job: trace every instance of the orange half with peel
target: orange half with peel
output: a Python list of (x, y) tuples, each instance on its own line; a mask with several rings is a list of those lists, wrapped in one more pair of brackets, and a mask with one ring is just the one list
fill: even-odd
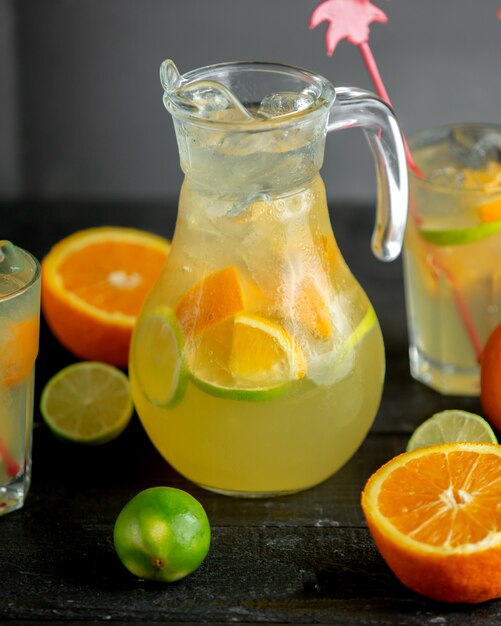
[(92, 228), (76, 232), (57, 243), (42, 261), (42, 308), (46, 321), (54, 334), (64, 346), (81, 359), (102, 361), (121, 367), (127, 366), (130, 339), (134, 324), (147, 294), (159, 276), (170, 249), (169, 241), (159, 236), (142, 230), (112, 226)]
[(401, 582), (413, 590), (428, 597), (445, 602), (476, 603), (501, 597), (501, 446), (494, 444), (472, 443), (448, 443), (414, 450), (400, 455), (391, 460), (372, 475), (363, 490), (361, 503), (371, 533), (382, 556)]

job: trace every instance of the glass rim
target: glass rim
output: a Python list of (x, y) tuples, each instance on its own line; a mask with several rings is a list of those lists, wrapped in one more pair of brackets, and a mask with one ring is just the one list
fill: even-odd
[(188, 112), (178, 105), (167, 90), (164, 90), (164, 104), (173, 117), (184, 119), (194, 124), (212, 128), (225, 129), (240, 129), (249, 132), (257, 132), (299, 121), (303, 121), (318, 111), (326, 108), (330, 109), (336, 100), (336, 93), (334, 85), (326, 78), (312, 71), (296, 66), (277, 62), (259, 61), (229, 61), (200, 67), (189, 71), (180, 76), (189, 84), (202, 79), (207, 80), (218, 72), (235, 70), (239, 71), (271, 73), (291, 76), (303, 80), (305, 84), (314, 84), (319, 88), (319, 92), (315, 97), (314, 105), (301, 111), (297, 111), (274, 118), (262, 119), (256, 118), (247, 120), (231, 121), (212, 120), (199, 117)]
[(19, 287), (13, 291), (3, 295), (0, 294), (0, 304), (6, 301), (17, 297), (21, 295), (25, 292), (29, 290), (39, 279), (41, 275), (41, 266), (39, 261), (33, 254), (26, 250), (16, 245), (16, 249), (25, 255), (33, 262), (34, 266), (34, 270), (29, 280)]
[[(438, 193), (451, 194), (459, 194), (463, 195), (476, 194), (481, 191), (486, 195), (496, 195), (501, 193), (501, 182), (497, 185), (493, 187), (487, 187), (484, 185), (465, 187), (452, 187), (442, 183), (433, 182), (419, 176), (408, 167), (408, 172), (409, 180), (418, 185)], [(434, 137), (439, 137), (455, 129), (462, 128), (476, 128), (492, 129), (497, 131), (501, 134), (501, 124), (486, 122), (457, 122), (459, 123), (446, 124), (418, 131), (409, 137), (408, 142), (409, 148), (411, 152), (416, 148), (414, 144), (427, 136)]]

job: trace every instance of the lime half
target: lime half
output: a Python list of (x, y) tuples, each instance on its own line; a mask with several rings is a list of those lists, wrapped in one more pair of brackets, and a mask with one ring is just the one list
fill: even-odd
[(405, 450), (410, 451), (420, 448), (444, 443), (461, 442), (471, 442), (498, 443), (495, 435), (488, 422), (479, 415), (460, 410), (445, 410), (434, 415), (421, 424), (413, 433)]
[(101, 444), (116, 438), (125, 428), (129, 422), (133, 412), (133, 407), (128, 379), (124, 373), (113, 366), (98, 362), (81, 362), (66, 367), (49, 380), (42, 393), (40, 407), (43, 418), (52, 432), (61, 438), (80, 443)]
[(184, 338), (182, 329), (174, 312), (168, 306), (162, 306), (155, 309), (139, 320), (132, 339), (131, 358), (132, 364), (139, 386), (150, 402), (165, 409), (174, 405), (183, 397), (187, 378), (183, 354)]
[(274, 386), (266, 386), (250, 388), (240, 388), (222, 385), (215, 381), (211, 382), (200, 379), (193, 375), (192, 378), (194, 385), (204, 392), (212, 396), (230, 400), (246, 401), (257, 402), (268, 401), (284, 395), (291, 389), (292, 383), (290, 382), (281, 384)]
[(496, 233), (501, 230), (501, 220), (486, 223), (482, 223), (470, 228), (458, 229), (430, 230), (424, 229), (420, 231), (421, 235), (427, 241), (437, 246), (448, 246), (472, 243), (478, 241)]

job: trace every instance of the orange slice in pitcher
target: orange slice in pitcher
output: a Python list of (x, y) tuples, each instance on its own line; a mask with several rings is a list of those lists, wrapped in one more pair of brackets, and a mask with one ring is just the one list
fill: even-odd
[(362, 493), (362, 507), (375, 542), (384, 559), (399, 579), (408, 587), (421, 594), (441, 601), (474, 603), (501, 597), (501, 446), (487, 443), (449, 443), (419, 449), (396, 456), (373, 474), (368, 481)]
[(227, 318), (244, 309), (244, 297), (238, 271), (234, 265), (212, 273), (189, 289), (180, 300), (175, 311), (185, 334), (189, 337), (200, 333), (209, 327)]
[(257, 315), (245, 314), (235, 316), (229, 367), (234, 378), (247, 386), (255, 384), (260, 386), (264, 384), (277, 385), (304, 377), (306, 372), (306, 362), (301, 350), (289, 333), (280, 325)]
[(479, 207), (479, 214), (480, 218), (483, 223), (497, 222), (501, 222), (501, 200), (497, 200), (483, 205)]
[(229, 399), (256, 401), (268, 400), (281, 395), (287, 391), (291, 382), (304, 378), (306, 371), (306, 360), (300, 348), (286, 330), (277, 323), (254, 314), (241, 313), (206, 330), (200, 337), (200, 341), (190, 358), (188, 347), (187, 358), (193, 381), (200, 389), (212, 395)]
[(332, 336), (333, 330), (329, 307), (325, 297), (321, 293), (313, 281), (306, 279), (300, 285), (295, 294), (295, 298), (293, 308), (294, 317), (317, 338), (326, 339)]

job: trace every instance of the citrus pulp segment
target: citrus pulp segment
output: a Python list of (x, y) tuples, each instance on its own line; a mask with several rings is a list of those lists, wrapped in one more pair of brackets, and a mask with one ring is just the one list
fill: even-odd
[(288, 391), (291, 382), (303, 378), (306, 372), (306, 362), (300, 348), (289, 333), (277, 323), (257, 315), (245, 313), (240, 313), (228, 320), (224, 321), (201, 334), (190, 357), (189, 342), (187, 346), (188, 361), (194, 384), (202, 390), (214, 396), (230, 399), (254, 401), (268, 400), (282, 395)]
[(58, 242), (42, 260), (42, 309), (48, 325), (62, 344), (81, 359), (103, 361), (122, 367), (127, 365), (131, 332), (146, 295), (160, 274), (171, 247), (167, 240), (151, 233), (135, 229), (119, 227), (97, 227), (76, 232)]
[(488, 191), (494, 190), (501, 187), (501, 164), (496, 160), (491, 160), (482, 168), (465, 168), (460, 171), (463, 178), (463, 189), (477, 189), (482, 187)]
[(307, 329), (317, 338), (326, 339), (332, 336), (333, 330), (329, 307), (327, 300), (313, 281), (306, 279), (299, 286), (295, 294), (295, 298), (293, 308), (294, 317)]
[(234, 265), (212, 273), (197, 283), (186, 292), (178, 304), (175, 310), (184, 332), (188, 336), (200, 333), (205, 329), (243, 310), (244, 306), (242, 289), (238, 270)]
[(174, 312), (168, 306), (159, 306), (139, 320), (133, 335), (131, 350), (134, 369), (139, 385), (146, 396), (154, 405), (166, 408), (175, 404), (181, 399), (185, 390), (187, 379), (183, 355), (184, 341), (183, 331)]
[(488, 422), (478, 415), (463, 410), (445, 410), (432, 416), (420, 425), (413, 433), (407, 445), (407, 452), (423, 447), (452, 442), (474, 442), (497, 443), (496, 437)]
[(497, 200), (480, 206), (479, 209), (479, 215), (482, 222), (486, 223), (490, 222), (501, 221), (501, 200)]
[(296, 380), (304, 377), (306, 372), (306, 364), (303, 354), (291, 335), (279, 324), (257, 315), (242, 313), (235, 316), (233, 335), (229, 366), (235, 380), (249, 386), (257, 383), (261, 385), (265, 382), (272, 385), (281, 384), (290, 380)]
[(401, 454), (388, 462), (370, 477), (363, 491), (361, 503), (370, 530), (381, 554), (398, 578), (411, 589), (428, 597), (447, 602), (480, 602), (501, 596), (501, 533), (499, 504), (501, 500), (501, 446), (493, 444), (458, 442), (423, 448)]
[(42, 415), (49, 428), (59, 437), (79, 443), (101, 444), (116, 438), (125, 428), (129, 422), (133, 412), (133, 408), (128, 379), (125, 374), (113, 366), (97, 362), (81, 362), (66, 367), (50, 379), (42, 392), (40, 406)]

